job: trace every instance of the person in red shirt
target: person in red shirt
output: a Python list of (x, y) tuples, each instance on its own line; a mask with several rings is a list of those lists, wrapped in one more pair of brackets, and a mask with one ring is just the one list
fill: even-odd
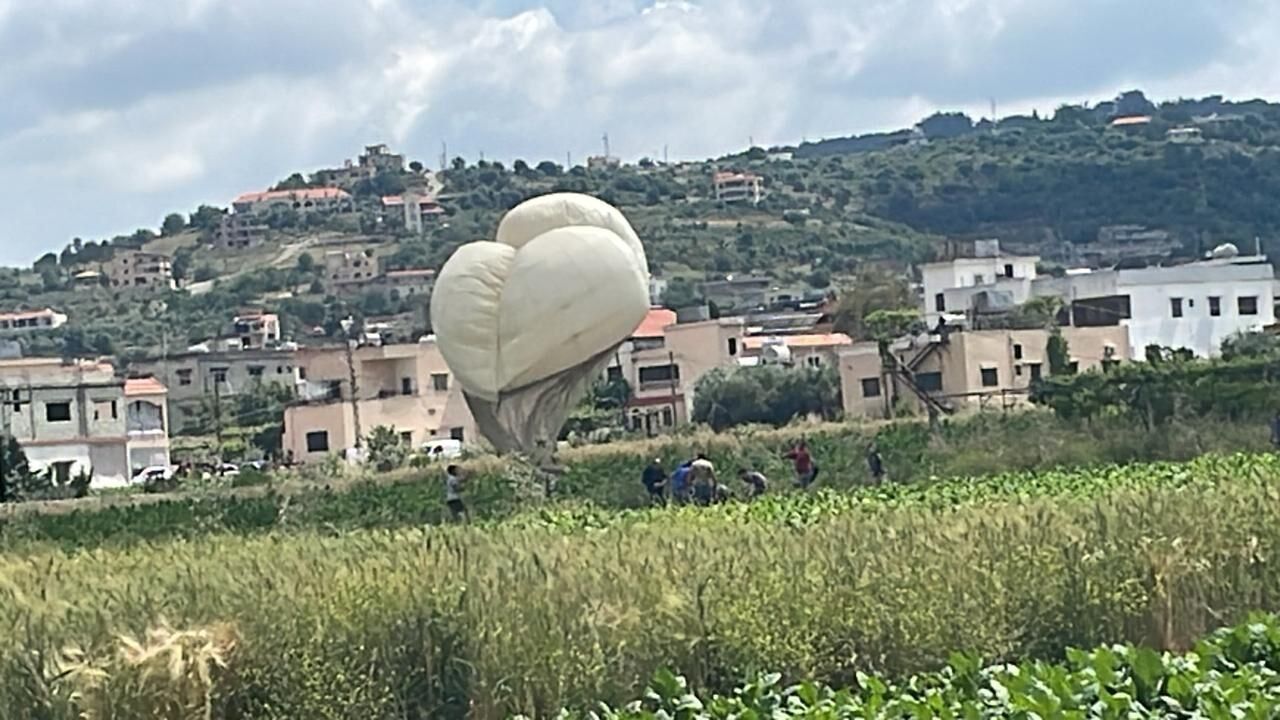
[(797, 488), (806, 489), (812, 484), (816, 476), (816, 466), (813, 461), (805, 440), (802, 440), (783, 456), (787, 459), (792, 460), (796, 477), (795, 484)]

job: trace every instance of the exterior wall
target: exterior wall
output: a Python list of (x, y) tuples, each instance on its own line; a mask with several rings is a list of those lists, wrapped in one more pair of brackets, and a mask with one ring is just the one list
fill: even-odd
[(29, 331), (54, 329), (65, 325), (68, 319), (67, 315), (48, 309), (35, 311), (0, 314), (0, 333), (12, 333)]
[(229, 213), (222, 216), (218, 226), (214, 231), (213, 240), (216, 247), (229, 250), (244, 249), (256, 246), (264, 242), (268, 236), (269, 230), (268, 226), (261, 223), (251, 216), (240, 213)]
[(110, 262), (104, 266), (104, 271), (110, 280), (111, 287), (154, 290), (173, 289), (175, 285), (172, 275), (172, 263), (169, 257), (161, 254), (138, 251), (117, 252)]
[[(351, 360), (355, 368), (361, 433), (365, 434), (381, 425), (390, 426), (400, 433), (410, 433), (410, 441), (416, 446), (430, 439), (461, 435), (463, 442), (478, 441), (477, 431), (461, 390), (434, 342), (361, 348), (353, 351)], [(350, 388), (350, 370), (345, 347), (301, 349), (298, 355), (299, 374), (306, 376), (302, 397), (315, 399), (286, 409), (284, 448), (297, 461), (310, 462), (356, 446), (356, 431)], [(327, 452), (308, 452), (306, 439), (310, 432), (328, 432), (329, 448)], [(331, 382), (339, 389), (338, 398), (326, 397)]]
[[(1042, 329), (1027, 330), (998, 330), (957, 332), (950, 334), (948, 342), (937, 347), (915, 369), (915, 374), (940, 373), (941, 390), (934, 394), (958, 409), (976, 409), (992, 404), (1001, 407), (1026, 403), (1026, 393), (1037, 374), (1048, 376), (1048, 363), (1045, 353), (1050, 333)], [(886, 417), (886, 405), (895, 397), (918, 402), (909, 389), (881, 374), (879, 351), (874, 343), (859, 343), (841, 353), (839, 361), (844, 408), (849, 417)], [(1060, 330), (1069, 346), (1070, 359), (1081, 372), (1099, 368), (1106, 361), (1127, 359), (1131, 353), (1127, 327), (1117, 326), (1083, 328), (1065, 327)], [(921, 341), (895, 345), (894, 353), (906, 363), (926, 346)], [(868, 397), (864, 392), (862, 381), (879, 377), (879, 395)], [(995, 385), (986, 385), (983, 381), (984, 371), (995, 373)]]
[[(1029, 256), (995, 256), (979, 258), (961, 258), (944, 262), (928, 263), (921, 267), (925, 321), (931, 325), (937, 322), (940, 314), (936, 309), (936, 295), (952, 289), (987, 285), (996, 282), (999, 277), (1008, 277), (1007, 271), (1012, 269), (1012, 278), (1036, 278), (1036, 265), (1040, 258)], [(963, 312), (963, 307), (952, 310), (949, 303), (946, 312)]]
[(350, 194), (335, 188), (292, 190), (247, 193), (235, 199), (232, 204), (235, 213), (251, 215), (269, 212), (274, 209), (292, 209), (300, 214), (350, 212), (355, 210), (354, 200)]
[(153, 375), (168, 388), (169, 423), (172, 427), (180, 429), (186, 425), (192, 414), (206, 397), (213, 398), (216, 378), (223, 377), (224, 381), (218, 384), (218, 393), (227, 399), (255, 388), (257, 383), (282, 385), (293, 388), (299, 379), (293, 350), (244, 350), (224, 353), (186, 353), (163, 359), (146, 360), (132, 365), (131, 369), (143, 374)]

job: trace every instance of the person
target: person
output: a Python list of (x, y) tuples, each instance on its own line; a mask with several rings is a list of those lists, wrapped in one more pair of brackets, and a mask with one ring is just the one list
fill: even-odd
[(642, 482), (648, 494), (652, 504), (659, 505), (665, 502), (664, 492), (667, 478), (659, 459), (653, 459), (646, 467), (642, 474)]
[(674, 470), (670, 478), (670, 491), (672, 500), (678, 504), (685, 504), (688, 500), (690, 475), (692, 471), (692, 460), (683, 463)]
[(461, 495), (461, 488), (463, 476), (463, 472), (458, 465), (449, 465), (446, 470), (445, 487), (446, 504), (454, 521), (467, 520), (467, 509)]
[(739, 476), (743, 482), (747, 485), (748, 489), (747, 495), (748, 499), (754, 499), (763, 495), (767, 490), (768, 483), (766, 477), (758, 471), (750, 470), (746, 468), (739, 468)]
[(1275, 414), (1270, 424), (1271, 436), (1271, 443), (1275, 449), (1280, 450), (1280, 409)]
[(709, 505), (716, 499), (717, 483), (714, 465), (704, 454), (699, 453), (690, 466), (690, 471), (695, 502), (701, 505)]
[(814, 482), (817, 470), (805, 441), (802, 439), (783, 457), (792, 460), (796, 479), (795, 484), (797, 488), (806, 489)]
[(885, 472), (882, 458), (876, 445), (872, 444), (867, 454), (867, 461), (869, 470), (874, 484), (879, 485), (883, 480)]

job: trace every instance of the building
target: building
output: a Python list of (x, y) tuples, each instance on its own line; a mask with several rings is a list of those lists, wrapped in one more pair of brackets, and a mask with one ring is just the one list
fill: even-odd
[(1202, 130), (1197, 127), (1180, 127), (1176, 128), (1172, 128), (1166, 131), (1166, 139), (1170, 142), (1176, 144), (1197, 144), (1203, 142)]
[(236, 340), (240, 348), (246, 350), (260, 350), (273, 347), (279, 344), (282, 338), (280, 320), (277, 314), (264, 312), (260, 310), (245, 310), (233, 318), (232, 325), (232, 335)]
[(326, 291), (332, 294), (358, 293), (368, 289), (380, 282), (381, 275), (380, 262), (374, 249), (366, 250), (336, 250), (326, 252), (324, 256), (325, 273), (323, 281)]
[(701, 289), (704, 298), (722, 309), (753, 309), (768, 304), (769, 295), (773, 280), (766, 277), (754, 276), (736, 276), (730, 275), (721, 280), (703, 282)]
[(753, 205), (758, 205), (763, 196), (763, 178), (753, 173), (747, 172), (716, 172), (713, 177), (713, 187), (716, 200), (725, 203), (749, 203)]
[(653, 308), (630, 338), (621, 345), (608, 372), (608, 377), (625, 379), (631, 388), (631, 397), (625, 410), (630, 428), (652, 435), (688, 422), (691, 415), (695, 385), (701, 377), (716, 367), (733, 367), (742, 353), (746, 327), (742, 318), (707, 319), (705, 308), (679, 314), (663, 308)]
[(193, 350), (165, 357), (142, 360), (131, 365), (131, 371), (154, 376), (168, 389), (167, 397), (171, 427), (181, 430), (205, 422), (204, 410), (214, 398), (230, 400), (244, 393), (257, 392), (265, 385), (277, 385), (291, 390), (296, 387), (299, 378), (293, 350), (279, 349), (241, 350), (233, 340), (232, 349), (208, 350)]
[(136, 471), (148, 466), (169, 464), (168, 427), (164, 412), (166, 388), (154, 378), (118, 379), (111, 364), (93, 361), (33, 358), (0, 360), (0, 430), (16, 439), (21, 445), (33, 471), (50, 472), (61, 485), (82, 474), (90, 474), (92, 487), (118, 487), (126, 484)]
[(600, 156), (589, 156), (587, 160), (587, 168), (590, 170), (599, 170), (616, 169), (621, 166), (621, 162), (620, 158), (610, 155), (602, 155)]
[(109, 279), (110, 287), (124, 289), (169, 290), (176, 288), (172, 268), (172, 260), (168, 255), (140, 250), (117, 250), (111, 260), (103, 266), (103, 271)]
[(403, 155), (391, 153), (385, 144), (376, 144), (365, 147), (364, 153), (354, 161), (347, 159), (341, 168), (322, 169), (312, 174), (312, 180), (327, 187), (351, 189), (363, 180), (371, 180), (381, 172), (400, 173), (404, 171), (405, 160)]
[(947, 251), (948, 259), (925, 264), (921, 268), (924, 302), (923, 313), (926, 323), (932, 326), (944, 315), (962, 315), (977, 303), (988, 303), (997, 306), (1021, 304), (1030, 296), (1030, 281), (1036, 277), (1039, 256), (1007, 255), (1002, 252), (998, 240), (975, 241), (971, 246), (953, 245)]
[(435, 271), (431, 269), (402, 269), (385, 271), (378, 280), (380, 285), (386, 289), (388, 293), (402, 298), (417, 297), (429, 297), (433, 289), (436, 275)]
[(73, 274), (72, 279), (73, 289), (79, 291), (91, 291), (101, 289), (106, 281), (105, 275), (101, 272), (97, 270), (84, 270)]
[(299, 401), (286, 409), (283, 444), (287, 456), (298, 462), (312, 462), (356, 448), (361, 438), (380, 425), (392, 428), (407, 444), (415, 448), (432, 439), (450, 438), (467, 443), (477, 440), (477, 430), (461, 390), (433, 339), (416, 343), (379, 346), (309, 348), (298, 351)]
[(1144, 127), (1148, 125), (1152, 122), (1152, 117), (1145, 115), (1132, 115), (1130, 116), (1123, 116), (1112, 119), (1109, 124), (1111, 127), (1127, 129)]
[(10, 334), (43, 330), (49, 330), (61, 327), (67, 323), (68, 316), (48, 308), (39, 310), (21, 311), (0, 314), (0, 334)]
[(670, 283), (667, 279), (651, 274), (649, 281), (649, 296), (650, 304), (654, 306), (661, 305)]
[(284, 190), (244, 193), (232, 201), (232, 206), (235, 214), (260, 215), (276, 210), (286, 210), (291, 209), (303, 215), (314, 213), (341, 213), (355, 211), (354, 198), (347, 192), (338, 188), (327, 187), (290, 190)]
[[(1047, 346), (1050, 331), (1041, 329), (958, 331), (902, 339), (891, 346), (892, 366), (887, 369), (875, 342), (852, 343), (838, 354), (844, 411), (847, 417), (890, 418), (902, 402), (924, 411), (951, 412), (990, 408), (1007, 408), (1026, 403), (1031, 383), (1048, 374)], [(1131, 356), (1128, 328), (1117, 325), (1106, 327), (1067, 327), (1060, 329), (1068, 345), (1071, 366), (1078, 371), (1092, 370)]]
[(841, 333), (804, 333), (772, 336), (748, 336), (744, 338), (741, 363), (746, 365), (767, 364), (779, 364), (789, 366), (817, 368), (822, 367), (835, 367), (838, 363), (839, 353), (854, 343), (848, 335)]
[(401, 212), (403, 224), (406, 230), (415, 233), (420, 234), (427, 225), (436, 223), (445, 215), (445, 211), (433, 197), (425, 197), (410, 193), (403, 195), (382, 196), (381, 202), (385, 212)]
[(216, 248), (227, 250), (242, 250), (261, 245), (268, 237), (269, 227), (250, 213), (224, 213), (213, 233), (213, 243)]

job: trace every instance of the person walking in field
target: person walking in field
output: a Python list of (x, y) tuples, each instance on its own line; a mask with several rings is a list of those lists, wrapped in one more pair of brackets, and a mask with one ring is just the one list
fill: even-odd
[(867, 464), (874, 485), (878, 485), (882, 483), (885, 475), (885, 472), (883, 460), (876, 445), (872, 444), (867, 453)]
[(451, 514), (452, 521), (461, 522), (469, 519), (466, 506), (462, 499), (461, 490), (463, 475), (462, 469), (456, 465), (449, 465), (446, 470), (445, 487), (445, 494), (446, 504)]
[(788, 452), (783, 457), (792, 461), (795, 474), (795, 487), (802, 489), (807, 489), (811, 486), (817, 475), (817, 467), (814, 463), (806, 442), (803, 438)]
[(656, 505), (665, 504), (665, 494), (667, 479), (666, 474), (659, 459), (653, 459), (645, 468), (642, 473), (642, 482), (648, 494), (651, 504)]
[(1278, 410), (1273, 417), (1270, 423), (1271, 441), (1273, 448), (1280, 451), (1280, 410)]
[(690, 473), (692, 481), (694, 498), (697, 504), (706, 506), (712, 504), (717, 496), (717, 482), (714, 465), (705, 455), (700, 453), (690, 466)]
[(754, 499), (764, 495), (767, 490), (768, 484), (767, 478), (763, 474), (758, 471), (741, 468), (739, 470), (739, 477), (747, 487), (747, 499)]

